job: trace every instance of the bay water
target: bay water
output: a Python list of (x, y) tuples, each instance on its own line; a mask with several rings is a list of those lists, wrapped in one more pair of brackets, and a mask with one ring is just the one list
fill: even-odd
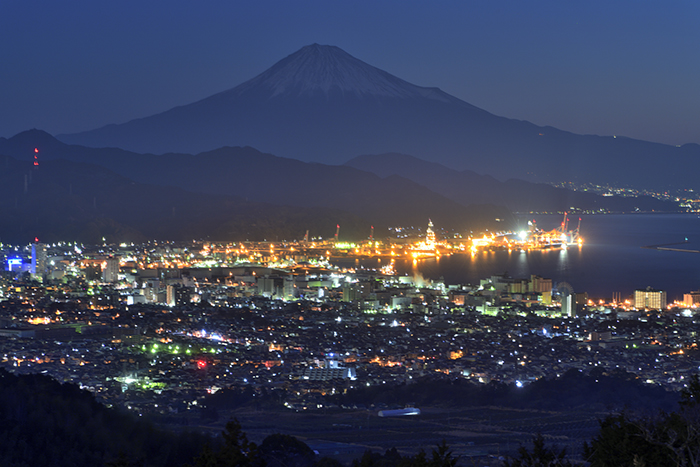
[[(398, 260), (395, 265), (398, 274), (418, 275), (435, 280), (443, 278), (446, 284), (478, 284), (479, 280), (495, 274), (507, 274), (515, 278), (528, 278), (532, 274), (550, 278), (556, 283), (564, 281), (570, 284), (576, 292), (587, 292), (591, 298), (610, 298), (616, 292), (624, 299), (632, 295), (634, 290), (649, 287), (666, 291), (670, 302), (693, 290), (700, 290), (700, 253), (642, 248), (654, 245), (666, 245), (670, 248), (700, 251), (700, 217), (696, 214), (627, 214), (623, 215), (581, 215), (580, 235), (585, 239), (582, 247), (571, 246), (566, 249), (526, 251), (485, 251), (474, 254), (460, 254), (420, 260), (414, 264), (411, 260)], [(536, 220), (538, 228), (552, 230), (562, 223), (563, 215), (536, 215), (521, 218), (522, 228), (527, 230), (527, 220)], [(569, 228), (576, 228), (579, 216), (569, 215)]]

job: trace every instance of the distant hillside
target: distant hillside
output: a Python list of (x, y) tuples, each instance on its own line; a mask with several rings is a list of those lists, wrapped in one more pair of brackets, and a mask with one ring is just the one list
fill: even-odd
[(292, 208), (249, 201), (229, 196), (193, 193), (182, 189), (135, 182), (99, 166), (62, 160), (41, 161), (39, 167), (33, 167), (31, 162), (20, 161), (8, 156), (0, 156), (0, 217), (4, 220), (0, 229), (0, 242), (28, 242), (37, 237), (44, 241), (74, 240), (88, 242), (101, 242), (103, 236), (108, 242), (137, 241), (152, 239), (187, 240), (198, 238), (217, 240), (301, 239), (307, 229), (319, 236), (333, 236), (336, 222), (344, 225), (344, 234), (350, 236), (363, 236), (369, 227), (368, 222), (357, 216), (339, 210), (327, 209)]
[(581, 135), (494, 115), (437, 89), (417, 86), (361, 61), (336, 47), (314, 44), (305, 47), (283, 59), (258, 76), (233, 88), (196, 102), (174, 108), (158, 114), (81, 133), (58, 136), (64, 142), (95, 147), (119, 147), (135, 151), (156, 153), (179, 152), (197, 153), (225, 146), (252, 146), (281, 156), (338, 165), (356, 155), (395, 152), (409, 154), (459, 170), (469, 169), (501, 179), (515, 178), (544, 182), (576, 181), (666, 190), (669, 186), (700, 189), (696, 174), (700, 169), (700, 145), (690, 144), (678, 147), (613, 136)]
[(331, 397), (336, 403), (345, 405), (360, 404), (370, 405), (379, 403), (402, 406), (409, 403), (415, 403), (417, 407), (426, 406), (460, 407), (481, 406), (501, 406), (521, 409), (560, 410), (586, 409), (594, 411), (620, 411), (624, 409), (653, 413), (659, 410), (670, 411), (676, 409), (679, 398), (678, 394), (658, 386), (652, 386), (642, 383), (633, 375), (620, 370), (606, 371), (598, 367), (588, 374), (575, 370), (569, 370), (558, 378), (540, 379), (521, 388), (515, 386), (496, 382), (486, 385), (458, 379), (437, 376), (422, 378), (411, 384), (359, 387), (345, 394)]
[[(621, 211), (668, 211), (677, 209), (676, 205), (649, 198), (630, 198), (604, 197), (515, 180), (504, 182), (469, 171), (460, 172), (409, 156), (394, 154), (356, 157), (344, 166), (332, 166), (278, 157), (249, 148), (223, 148), (196, 155), (179, 154), (145, 155), (112, 148), (91, 148), (64, 144), (43, 131), (34, 130), (21, 133), (9, 139), (0, 138), (0, 152), (31, 162), (38, 147), (40, 160), (61, 158), (99, 164), (135, 181), (147, 184), (176, 186), (190, 191), (238, 197), (249, 202), (261, 202), (279, 205), (342, 210), (364, 220), (365, 230), (355, 231), (343, 221), (340, 232), (366, 238), (368, 225), (374, 225), (379, 236), (382, 228), (394, 225), (424, 225), (430, 217), (439, 228), (454, 229), (461, 232), (476, 231), (485, 228), (503, 230), (511, 227), (509, 210), (524, 212), (567, 211), (574, 207), (583, 209)], [(336, 223), (329, 219), (324, 225), (310, 225), (300, 230), (310, 229), (311, 236), (332, 236)], [(495, 222), (496, 217), (507, 222)]]
[(596, 211), (600, 209), (621, 212), (631, 212), (638, 209), (644, 211), (678, 211), (678, 204), (649, 197), (628, 198), (620, 197), (603, 197), (595, 194), (556, 188), (549, 185), (530, 183), (515, 178), (502, 182), (488, 175), (480, 175), (470, 170), (457, 171), (436, 163), (425, 161), (412, 156), (392, 153), (387, 154), (359, 156), (348, 161), (346, 165), (377, 174), (380, 178), (396, 175), (406, 178), (422, 185), (454, 201), (461, 203), (491, 203), (505, 206), (514, 212), (561, 212), (570, 210), (574, 207), (585, 210)]
[[(149, 185), (174, 186), (193, 192), (236, 197), (249, 203), (267, 203), (285, 207), (291, 214), (297, 207), (314, 209), (317, 214), (313, 217), (318, 220), (325, 219), (325, 228), (317, 229), (318, 222), (300, 230), (310, 229), (311, 236), (331, 236), (337, 221), (324, 213), (331, 209), (364, 221), (365, 226), (359, 239), (369, 236), (369, 226), (374, 225), (378, 234), (388, 226), (403, 225), (425, 225), (430, 217), (439, 228), (467, 231), (505, 226), (494, 219), (510, 219), (508, 209), (490, 204), (459, 203), (449, 199), (403, 177), (393, 176), (382, 178), (376, 175), (350, 167), (308, 163), (262, 153), (252, 148), (222, 148), (195, 156), (185, 154), (143, 155), (116, 149), (96, 149), (63, 144), (46, 133), (35, 130), (22, 133), (10, 139), (0, 139), (0, 152), (24, 159), (29, 164), (34, 156), (34, 149), (39, 148), (40, 160), (63, 158), (100, 165), (138, 182)], [(357, 239), (357, 229), (353, 230), (354, 221), (349, 224), (340, 221), (343, 234)]]

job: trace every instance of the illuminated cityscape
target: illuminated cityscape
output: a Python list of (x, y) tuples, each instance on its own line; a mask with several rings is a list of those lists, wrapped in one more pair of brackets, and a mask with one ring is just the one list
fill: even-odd
[(472, 239), (438, 239), (430, 222), (423, 238), (349, 243), (317, 239), (294, 242), (185, 243), (160, 242), (95, 246), (33, 243), (25, 247), (4, 246), (5, 270), (0, 288), (2, 365), (15, 372), (43, 372), (61, 381), (75, 382), (111, 406), (122, 406), (140, 413), (181, 413), (197, 409), (203, 398), (223, 388), (240, 387), (279, 391), (287, 408), (313, 410), (333, 404), (319, 399), (360, 385), (399, 384), (431, 374), (443, 374), (481, 383), (496, 381), (524, 385), (541, 378), (554, 377), (572, 369), (588, 371), (596, 367), (616, 368), (641, 375), (648, 384), (680, 389), (697, 367), (693, 356), (700, 323), (696, 319), (697, 294), (685, 297), (693, 303), (665, 305), (665, 292), (635, 290), (633, 301), (591, 299), (584, 293), (574, 293), (569, 285), (538, 276), (515, 278), (501, 275), (483, 278), (479, 284), (452, 284), (396, 273), (393, 265), (402, 258), (415, 262), (426, 256), (469, 255), (488, 248), (586, 248), (576, 229), (568, 231), (566, 218), (558, 228), (544, 233), (531, 224), (529, 232), (485, 235)]
[(534, 4), (527, 2), (118, 2), (0, 2), (3, 75), (0, 120), (0, 467), (502, 467), (543, 466), (636, 467), (700, 465), (700, 145), (700, 95), (697, 90), (700, 3), (622, 2)]

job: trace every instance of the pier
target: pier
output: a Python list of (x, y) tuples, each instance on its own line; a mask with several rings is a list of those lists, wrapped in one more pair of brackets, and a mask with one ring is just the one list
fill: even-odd
[(671, 251), (691, 253), (700, 253), (700, 250), (690, 249), (677, 248), (673, 248), (673, 246), (686, 244), (690, 243), (686, 240), (685, 241), (679, 242), (670, 243), (653, 245), (643, 246), (640, 248), (647, 249), (652, 249), (664, 251)]

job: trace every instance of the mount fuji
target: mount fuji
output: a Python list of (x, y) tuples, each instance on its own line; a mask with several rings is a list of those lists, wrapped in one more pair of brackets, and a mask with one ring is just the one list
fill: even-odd
[[(411, 155), (459, 170), (469, 169), (502, 179), (519, 178), (534, 181), (581, 181), (668, 189), (671, 180), (678, 186), (695, 188), (698, 183), (694, 174), (700, 167), (700, 145), (677, 147), (612, 136), (577, 135), (550, 127), (541, 127), (528, 122), (496, 116), (435, 88), (417, 86), (361, 61), (337, 47), (314, 44), (305, 47), (283, 59), (258, 76), (231, 89), (198, 101), (151, 116), (80, 133), (57, 136), (62, 142), (94, 147), (116, 147), (142, 153), (186, 152), (194, 154), (224, 146), (250, 146), (279, 156), (329, 164), (340, 164), (357, 155), (397, 152)], [(678, 165), (689, 169), (679, 172)]]

